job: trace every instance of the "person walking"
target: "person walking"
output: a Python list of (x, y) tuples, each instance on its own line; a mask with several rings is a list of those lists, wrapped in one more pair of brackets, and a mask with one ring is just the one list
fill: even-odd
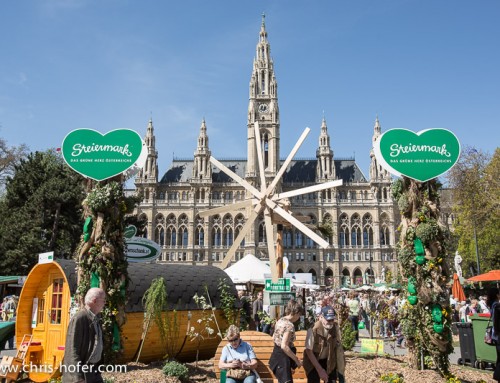
[(219, 369), (227, 369), (226, 376), (226, 383), (256, 383), (256, 375), (251, 371), (257, 367), (257, 359), (254, 351), (251, 345), (241, 339), (240, 332), (237, 326), (232, 325), (228, 328), (226, 336), (228, 343), (222, 350), (221, 356), (219, 362)]
[(365, 328), (369, 331), (370, 331), (370, 325), (371, 325), (369, 316), (370, 308), (370, 304), (367, 293), (363, 293), (361, 297), (360, 302), (360, 315), (365, 324)]
[(259, 331), (263, 331), (260, 318), (259, 313), (263, 311), (263, 292), (259, 291), (257, 294), (256, 298), (253, 303), (252, 317), (254, 321), (256, 330)]
[(85, 307), (79, 310), (71, 319), (68, 327), (65, 346), (65, 354), (63, 359), (62, 378), (62, 383), (102, 383), (103, 381), (101, 374), (98, 369), (102, 356), (103, 346), (102, 326), (99, 315), (103, 308), (106, 302), (106, 294), (104, 290), (100, 288), (90, 288), (85, 296)]
[(359, 331), (358, 327), (359, 321), (359, 316), (360, 304), (357, 298), (357, 294), (355, 292), (351, 292), (350, 297), (351, 298), (347, 301), (347, 305), (349, 309), (349, 319), (351, 323), (353, 331), (355, 331), (356, 335), (355, 334), (356, 340), (357, 341), (359, 341)]
[(492, 338), (496, 343), (496, 363), (494, 372), (493, 379), (500, 383), (500, 317), (500, 290), (495, 287), (488, 289), (486, 303), (489, 308), (491, 317), (491, 321), (493, 325)]
[(320, 383), (320, 380), (327, 382), (337, 382), (337, 377), (339, 383), (344, 383), (345, 365), (345, 360), (343, 348), (341, 342), (339, 326), (335, 321), (335, 312), (332, 306), (326, 306), (322, 308), (320, 316), (312, 328), (307, 331), (304, 358), (304, 368), (306, 372), (308, 383)]
[(274, 347), (269, 361), (269, 365), (274, 375), (278, 379), (278, 383), (293, 383), (292, 370), (302, 367), (302, 363), (296, 354), (296, 348), (294, 347), (295, 337), (295, 331), (293, 323), (297, 321), (303, 313), (304, 309), (301, 303), (295, 299), (291, 299), (288, 303), (285, 309), (285, 315), (276, 322), (273, 338), (274, 342)]

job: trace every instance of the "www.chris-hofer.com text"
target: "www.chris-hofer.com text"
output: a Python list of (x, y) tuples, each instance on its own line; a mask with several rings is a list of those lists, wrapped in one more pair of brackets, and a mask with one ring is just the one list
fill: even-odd
[[(74, 373), (79, 372), (83, 373), (94, 372), (121, 372), (119, 373), (127, 372), (127, 365), (87, 365), (79, 363), (75, 365), (65, 365), (61, 364), (57, 367), (59, 371), (64, 374), (65, 372)], [(1, 366), (2, 373), (17, 372), (31, 373), (35, 372), (42, 373), (47, 373), (52, 374), (56, 369), (56, 367), (52, 365), (38, 365), (29, 363), (31, 364), (25, 364), (21, 366), (13, 366), (15, 365), (7, 366)]]

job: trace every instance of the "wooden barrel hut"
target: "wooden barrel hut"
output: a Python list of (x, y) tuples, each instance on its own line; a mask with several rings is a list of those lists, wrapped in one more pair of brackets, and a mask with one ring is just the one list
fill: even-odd
[[(144, 311), (142, 301), (144, 294), (155, 278), (163, 277), (167, 288), (169, 310), (167, 315), (178, 324), (174, 338), (168, 342), (175, 342), (174, 350), (179, 361), (191, 361), (195, 359), (198, 343), (187, 336), (188, 326), (199, 327), (198, 321), (204, 314), (193, 298), (194, 294), (206, 296), (206, 286), (219, 326), (226, 329), (227, 325), (220, 307), (221, 298), (218, 284), (222, 278), (229, 287), (229, 293), (236, 295), (234, 284), (223, 270), (212, 266), (198, 266), (163, 264), (152, 264), (130, 263), (128, 269), (130, 279), (127, 304), (125, 309), (127, 321), (122, 328), (123, 355), (120, 362), (132, 361), (140, 345), (143, 331)], [(21, 292), (17, 313), (16, 328), (16, 341), (18, 345), (31, 336), (32, 341), (26, 356), (25, 363), (58, 367), (64, 354), (64, 345), (72, 307), (72, 302), (77, 286), (76, 263), (72, 260), (57, 260), (53, 262), (36, 265), (29, 274)], [(163, 359), (167, 352), (160, 338), (158, 328), (152, 324), (144, 341), (144, 346), (140, 355), (140, 361), (145, 362)], [(205, 339), (200, 343), (199, 359), (212, 358), (221, 339), (215, 336), (210, 339)]]

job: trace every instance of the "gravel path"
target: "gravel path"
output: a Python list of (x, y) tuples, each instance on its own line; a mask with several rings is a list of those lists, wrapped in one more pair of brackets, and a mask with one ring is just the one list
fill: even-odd
[[(436, 371), (430, 370), (419, 371), (408, 368), (403, 356), (389, 357), (379, 357), (375, 358), (363, 356), (352, 352), (346, 354), (347, 361), (346, 378), (347, 383), (371, 383), (380, 382), (381, 375), (389, 373), (399, 373), (404, 379), (404, 383), (433, 383), (446, 382)], [(109, 373), (103, 375), (109, 378), (114, 377), (114, 383), (159, 383), (163, 382), (178, 383), (178, 379), (164, 376), (161, 369), (164, 363), (153, 363), (148, 365), (137, 363), (129, 363), (127, 373)], [(496, 383), (492, 378), (492, 371), (484, 371), (456, 365), (451, 365), (452, 372), (464, 383)], [(189, 371), (189, 382), (200, 382), (215, 383), (219, 382), (213, 371), (213, 360), (199, 361), (197, 369), (194, 363), (187, 364)]]

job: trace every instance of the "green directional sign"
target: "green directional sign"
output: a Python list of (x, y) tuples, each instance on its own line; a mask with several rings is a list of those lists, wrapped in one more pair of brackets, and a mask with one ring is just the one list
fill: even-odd
[(286, 306), (291, 299), (295, 299), (296, 297), (296, 293), (294, 292), (269, 292), (269, 304), (271, 305), (275, 305)]
[(265, 284), (265, 291), (276, 292), (290, 292), (291, 290), (291, 279), (289, 278), (280, 278), (279, 277), (278, 282), (274, 283), (273, 284), (272, 279), (266, 279)]

